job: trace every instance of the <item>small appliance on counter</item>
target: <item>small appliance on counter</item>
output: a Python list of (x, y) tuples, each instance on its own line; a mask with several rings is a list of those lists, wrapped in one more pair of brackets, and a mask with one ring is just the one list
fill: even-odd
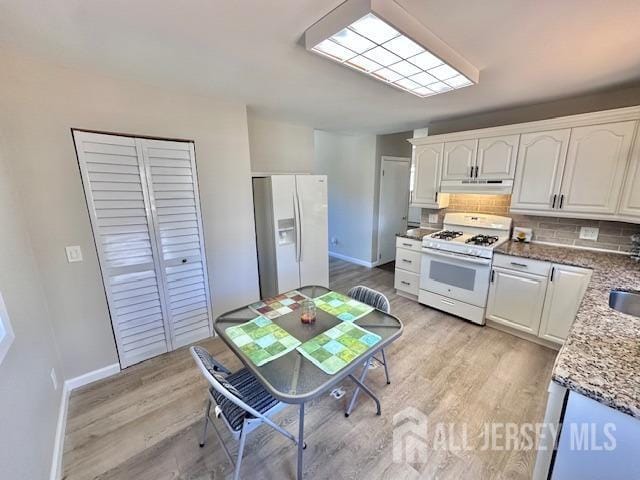
[(637, 261), (640, 261), (640, 233), (631, 236), (632, 245), (631, 250), (631, 257)]
[(528, 243), (532, 241), (533, 232), (531, 228), (518, 227), (514, 227), (512, 236), (512, 240), (514, 241)]

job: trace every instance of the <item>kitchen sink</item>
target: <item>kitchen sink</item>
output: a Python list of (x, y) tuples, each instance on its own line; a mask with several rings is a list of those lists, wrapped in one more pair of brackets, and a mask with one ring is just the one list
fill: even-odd
[(613, 290), (610, 292), (609, 303), (610, 307), (620, 312), (640, 317), (640, 291), (626, 290)]

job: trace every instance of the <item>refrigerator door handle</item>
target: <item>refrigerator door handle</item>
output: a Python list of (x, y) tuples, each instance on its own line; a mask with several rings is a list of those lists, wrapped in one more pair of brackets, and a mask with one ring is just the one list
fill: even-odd
[(298, 250), (299, 254), (298, 255), (298, 262), (302, 262), (303, 252), (302, 244), (303, 242), (304, 234), (302, 226), (303, 220), (303, 214), (299, 196), (296, 190), (295, 196), (297, 204), (298, 228), (299, 233), (298, 236), (298, 246), (299, 244)]
[(297, 199), (297, 194), (298, 193), (294, 192), (292, 197), (293, 203), (294, 218), (296, 241), (296, 247), (295, 245), (296, 253), (296, 262), (300, 262), (300, 245), (301, 241), (300, 228), (300, 222), (298, 206)]

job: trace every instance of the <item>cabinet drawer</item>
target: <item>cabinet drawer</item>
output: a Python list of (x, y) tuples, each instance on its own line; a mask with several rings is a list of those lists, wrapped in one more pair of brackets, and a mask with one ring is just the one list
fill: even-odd
[(548, 276), (551, 268), (551, 264), (547, 262), (518, 257), (508, 256), (507, 255), (495, 254), (493, 258), (493, 266), (539, 275)]
[(422, 242), (418, 240), (410, 239), (402, 237), (396, 237), (396, 247), (399, 248), (407, 249), (419, 252), (421, 252)]
[(418, 295), (419, 285), (419, 274), (396, 269), (395, 271), (394, 286), (396, 290), (400, 290), (413, 295)]
[(420, 273), (421, 257), (421, 252), (406, 250), (402, 248), (398, 248), (396, 251), (396, 268), (416, 273)]

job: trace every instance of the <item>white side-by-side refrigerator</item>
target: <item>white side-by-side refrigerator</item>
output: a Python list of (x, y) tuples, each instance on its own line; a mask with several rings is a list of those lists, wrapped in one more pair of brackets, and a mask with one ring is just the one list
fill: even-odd
[(328, 246), (327, 177), (323, 175), (273, 175), (253, 178), (254, 204), (261, 297), (266, 298), (308, 285), (318, 285), (328, 287)]

